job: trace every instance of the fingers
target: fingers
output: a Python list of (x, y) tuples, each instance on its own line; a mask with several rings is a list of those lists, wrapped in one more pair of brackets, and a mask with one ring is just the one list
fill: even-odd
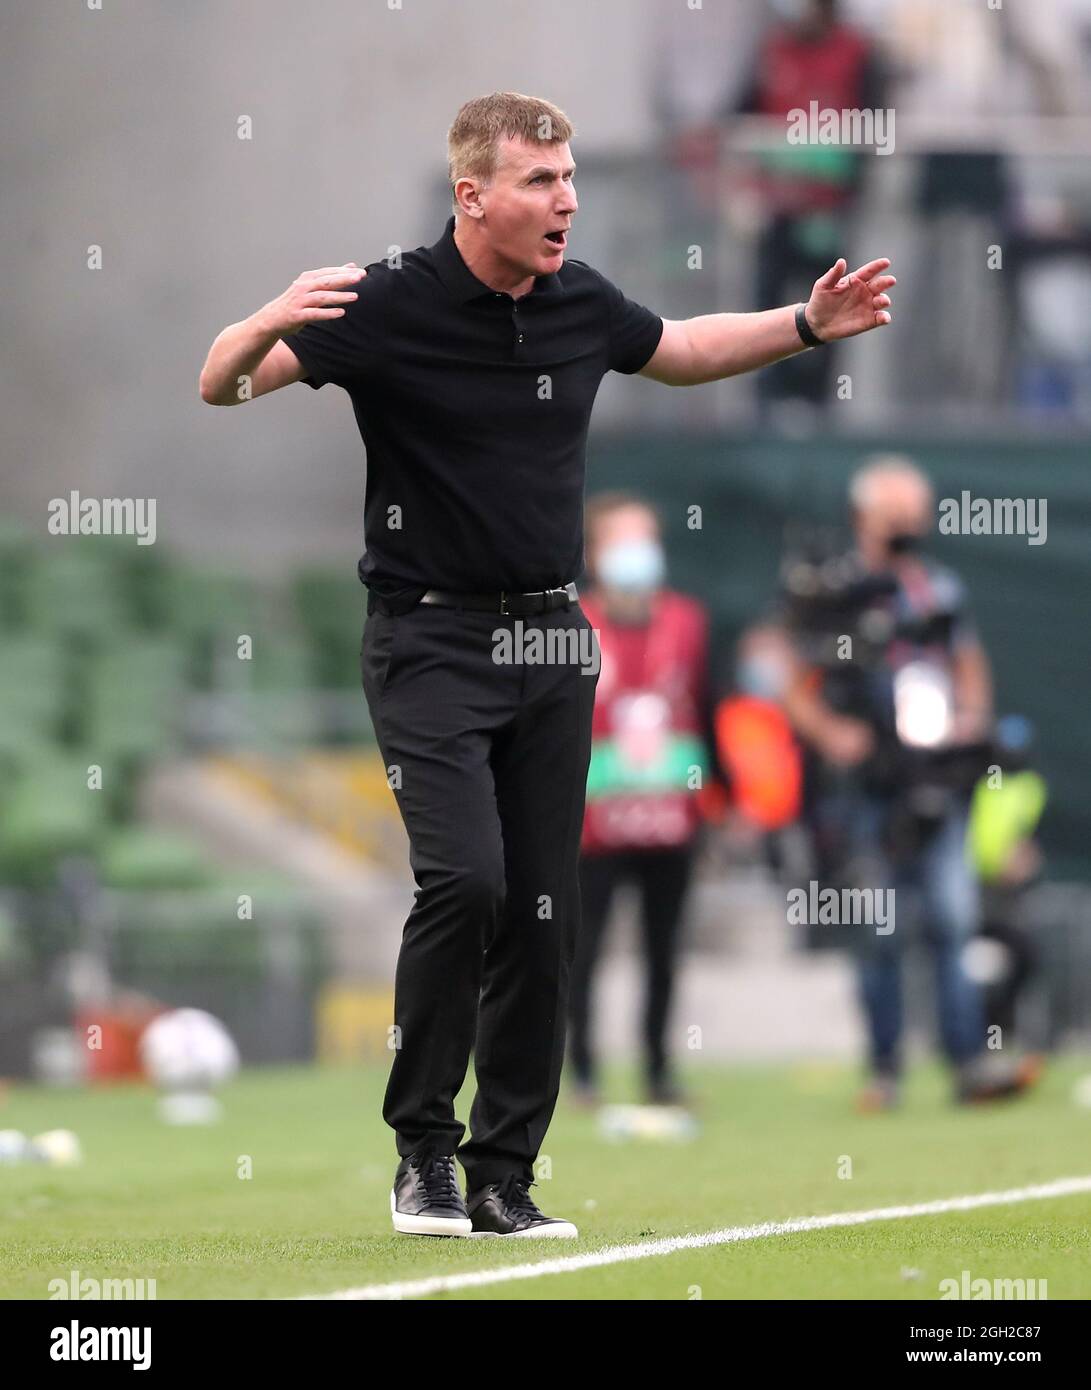
[(351, 261), (338, 266), (327, 266), (301, 273), (282, 297), (285, 320), (293, 331), (304, 324), (344, 317), (348, 306), (360, 297), (353, 287), (366, 277), (367, 271)]
[(852, 273), (854, 278), (858, 278), (868, 282), (881, 272), (887, 269), (891, 263), (889, 258), (879, 258), (864, 265)]
[(354, 269), (326, 274), (315, 281), (310, 289), (331, 289), (356, 283), (361, 279), (366, 277), (366, 271), (359, 269)]
[(869, 283), (868, 287), (873, 294), (877, 294), (882, 293), (891, 288), (897, 283), (895, 277), (891, 275), (883, 275), (874, 277)]
[(309, 290), (313, 289), (334, 288), (354, 283), (367, 276), (367, 271), (353, 265), (325, 267), (314, 271), (305, 272), (298, 277), (297, 284), (305, 286)]
[(844, 258), (840, 258), (818, 282), (819, 287), (828, 289), (833, 288), (845, 273), (847, 263)]
[(303, 307), (330, 307), (347, 304), (356, 300), (359, 296), (354, 292), (316, 291), (306, 296), (303, 302)]
[(877, 311), (875, 314), (875, 326), (883, 326), (892, 323), (892, 316), (889, 312), (883, 311)]
[(347, 272), (359, 269), (354, 261), (335, 265), (331, 265), (302, 272), (300, 279), (320, 277), (341, 272)]
[(881, 294), (873, 297), (872, 304), (874, 308), (878, 309), (890, 307), (891, 302), (889, 295)]

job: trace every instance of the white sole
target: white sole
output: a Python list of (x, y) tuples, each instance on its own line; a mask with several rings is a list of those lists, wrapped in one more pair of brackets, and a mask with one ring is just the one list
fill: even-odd
[(395, 1232), (402, 1234), (456, 1237), (464, 1237), (472, 1234), (472, 1222), (467, 1218), (443, 1218), (409, 1214), (398, 1211), (396, 1207), (396, 1192), (392, 1189), (390, 1197), (391, 1215)]
[(518, 1238), (536, 1239), (540, 1238), (551, 1239), (578, 1238), (578, 1229), (571, 1223), (564, 1221), (559, 1221), (549, 1224), (507, 1233), (485, 1231), (473, 1232), (475, 1238), (499, 1238), (503, 1239)]

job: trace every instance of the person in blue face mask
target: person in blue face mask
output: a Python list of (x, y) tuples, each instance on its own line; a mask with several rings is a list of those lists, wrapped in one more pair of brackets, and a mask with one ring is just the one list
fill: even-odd
[(622, 607), (629, 605), (642, 611), (646, 607), (644, 601), (661, 586), (665, 572), (665, 562), (662, 547), (658, 538), (636, 534), (627, 539), (614, 540), (599, 556), (598, 579), (604, 589), (609, 591), (616, 607), (619, 600)]
[(676, 1104), (684, 1099), (669, 1067), (667, 1036), (680, 928), (703, 816), (699, 796), (712, 770), (709, 752), (708, 619), (699, 601), (665, 587), (666, 565), (657, 514), (645, 500), (625, 492), (592, 497), (586, 509), (586, 551), (589, 586), (580, 602), (598, 635), (601, 664), (596, 692), (580, 873), (582, 925), (574, 960), (569, 1019), (569, 1071), (576, 1098), (587, 1104), (597, 1101), (597, 1068), (592, 1036), (592, 985), (610, 907), (619, 884), (635, 883), (640, 897), (645, 978), (642, 1027), (645, 1097), (651, 1103)]

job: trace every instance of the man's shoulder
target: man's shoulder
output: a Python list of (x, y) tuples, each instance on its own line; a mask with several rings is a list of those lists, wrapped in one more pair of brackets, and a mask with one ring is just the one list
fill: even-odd
[(568, 301), (579, 301), (597, 316), (603, 316), (604, 321), (614, 322), (622, 316), (627, 300), (625, 293), (607, 274), (587, 262), (577, 259), (567, 258), (557, 276), (565, 291)]
[(611, 286), (609, 279), (600, 271), (588, 263), (578, 259), (566, 257), (560, 270), (557, 274), (566, 288), (576, 288), (585, 287), (600, 291), (608, 290)]
[(367, 274), (366, 279), (355, 286), (361, 297), (372, 301), (389, 300), (401, 290), (435, 278), (434, 262), (429, 248), (421, 246), (408, 251), (392, 245), (385, 255), (364, 265)]

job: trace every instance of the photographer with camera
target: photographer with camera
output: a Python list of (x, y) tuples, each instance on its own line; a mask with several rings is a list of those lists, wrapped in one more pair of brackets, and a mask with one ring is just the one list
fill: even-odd
[[(982, 993), (964, 968), (963, 949), (979, 928), (978, 886), (965, 848), (970, 790), (989, 760), (993, 700), (990, 666), (967, 609), (964, 588), (955, 574), (919, 552), (933, 521), (934, 499), (929, 480), (907, 457), (879, 456), (857, 472), (849, 487), (855, 550), (817, 565), (790, 561), (785, 570), (787, 609), (797, 664), (784, 699), (789, 718), (812, 757), (817, 784), (809, 800), (825, 873), (846, 887), (893, 891), (901, 909), (904, 889), (915, 890), (933, 963), (942, 1049), (954, 1072), (956, 1101), (970, 1102), (1014, 1094), (1025, 1085), (1023, 1077), (987, 1049)], [(898, 1104), (901, 1069), (903, 928), (899, 917), (897, 929), (881, 932), (859, 924), (853, 927), (861, 997), (869, 1027), (871, 1081), (860, 1097), (861, 1109), (886, 1109)]]

